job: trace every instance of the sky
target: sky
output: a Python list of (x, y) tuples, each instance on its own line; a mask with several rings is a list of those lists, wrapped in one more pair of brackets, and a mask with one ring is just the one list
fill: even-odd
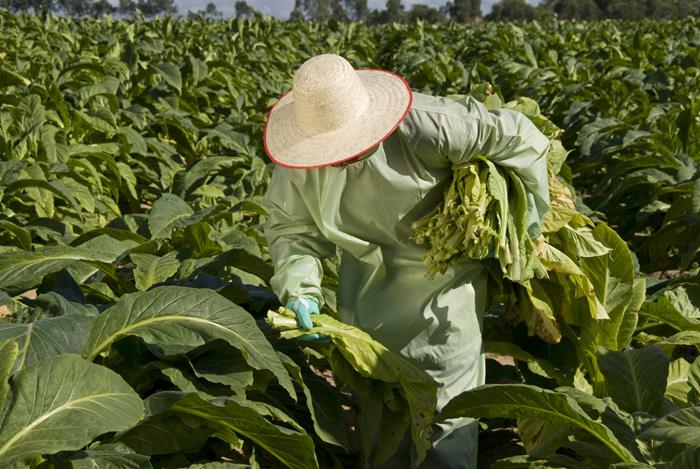
[[(264, 13), (281, 18), (288, 18), (294, 5), (294, 0), (246, 0), (249, 5)], [(175, 0), (179, 13), (186, 14), (188, 10), (196, 11), (204, 9), (207, 3), (212, 2), (226, 17), (234, 13), (235, 0)], [(403, 0), (403, 4), (408, 8), (415, 3), (423, 3), (432, 6), (441, 6), (445, 4), (447, 0)], [(369, 9), (384, 9), (387, 0), (368, 0)], [(493, 4), (498, 0), (481, 0), (481, 9), (483, 14), (489, 13)], [(531, 4), (537, 4), (541, 0), (526, 0)]]

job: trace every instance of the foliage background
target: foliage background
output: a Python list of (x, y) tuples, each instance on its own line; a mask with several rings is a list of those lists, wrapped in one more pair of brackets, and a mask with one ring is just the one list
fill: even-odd
[[(309, 57), (326, 51), (344, 55), (356, 67), (382, 67), (403, 74), (415, 90), (442, 95), (484, 94), (487, 82), (506, 100), (526, 95), (538, 102), (544, 115), (564, 130), (561, 137), (570, 154), (560, 177), (578, 189), (577, 208), (596, 221), (606, 221), (636, 254), (628, 268), (647, 280), (646, 301), (642, 307), (624, 304), (640, 320), (621, 350), (593, 352), (601, 386), (591, 388), (592, 375), (579, 372), (581, 361), (571, 343), (549, 344), (528, 335), (525, 326), (506, 331), (495, 313), (486, 332), (494, 351), (514, 357), (516, 367), (489, 364), (491, 385), (532, 386), (479, 391), (489, 395), (455, 402), (454, 415), (479, 414), (489, 429), (516, 422), (531, 457), (582, 467), (621, 462), (659, 464), (696, 455), (698, 440), (691, 438), (698, 386), (695, 358), (700, 330), (698, 259), (700, 244), (699, 120), (700, 32), (697, 20), (587, 23), (389, 24), (286, 22), (265, 18), (217, 20), (190, 18), (76, 19), (46, 15), (13, 15), (3, 10), (0, 14), (0, 207), (0, 350), (0, 398), (1, 405), (0, 458), (16, 457), (11, 432), (28, 414), (46, 411), (11, 397), (36, 392), (38, 382), (57, 383), (62, 376), (82, 392), (92, 396), (103, 382), (123, 395), (121, 419), (108, 414), (91, 433), (48, 446), (35, 439), (22, 464), (44, 467), (69, 467), (112, 458), (134, 461), (135, 467), (185, 467), (202, 462), (297, 467), (342, 467), (382, 456), (398, 441), (387, 431), (380, 446), (373, 439), (381, 422), (399, 429), (420, 427), (399, 417), (412, 401), (389, 380), (363, 374), (336, 354), (314, 351), (280, 339), (262, 321), (267, 310), (278, 306), (268, 286), (271, 269), (261, 228), (267, 214), (262, 199), (270, 172), (261, 144), (265, 112), (291, 85), (291, 71)], [(366, 399), (358, 407), (334, 381), (313, 371), (330, 367)], [(242, 326), (269, 353), (257, 356), (231, 334)], [(329, 263), (324, 287), (331, 315), (334, 308), (334, 266)], [(189, 320), (176, 320), (164, 298), (170, 295), (179, 307), (195, 311)], [(546, 411), (528, 414), (502, 403), (514, 400)], [(633, 391), (649, 390), (639, 400), (618, 377), (638, 379)], [(564, 418), (551, 425), (542, 418), (554, 406)], [(221, 310), (241, 324), (222, 323)], [(81, 369), (92, 382), (66, 372)], [(236, 428), (227, 425), (233, 415), (243, 423)], [(338, 420), (358, 423), (341, 429)], [(490, 404), (470, 409), (469, 401)]]

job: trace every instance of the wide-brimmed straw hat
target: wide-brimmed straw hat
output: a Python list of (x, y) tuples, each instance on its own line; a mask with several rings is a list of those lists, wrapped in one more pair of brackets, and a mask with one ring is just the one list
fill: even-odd
[(405, 79), (391, 71), (371, 69), (354, 69), (346, 59), (336, 54), (324, 54), (313, 57), (302, 64), (294, 74), (292, 90), (283, 95), (271, 109), (268, 116), (263, 137), (265, 149), (271, 160), (280, 165), (295, 168), (311, 168), (325, 166), (349, 160), (378, 145), (395, 130), (407, 114), (412, 102), (412, 93)]

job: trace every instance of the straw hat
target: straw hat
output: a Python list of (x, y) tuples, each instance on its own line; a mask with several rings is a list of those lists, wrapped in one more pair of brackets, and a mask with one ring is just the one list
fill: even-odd
[(405, 79), (389, 71), (369, 69), (354, 69), (346, 59), (336, 54), (324, 54), (313, 57), (302, 64), (294, 74), (293, 89), (281, 97), (269, 112), (263, 137), (265, 149), (271, 160), (280, 165), (295, 168), (311, 168), (325, 166), (349, 160), (376, 146), (390, 135), (407, 115), (412, 102), (412, 93)]

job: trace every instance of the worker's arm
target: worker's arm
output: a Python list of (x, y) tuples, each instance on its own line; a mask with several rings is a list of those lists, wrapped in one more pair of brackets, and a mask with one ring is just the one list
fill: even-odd
[(432, 149), (439, 159), (446, 159), (451, 164), (465, 163), (480, 155), (509, 170), (521, 178), (526, 188), (528, 200), (528, 232), (533, 239), (540, 235), (540, 224), (549, 207), (549, 189), (546, 157), (549, 146), (549, 141), (524, 114), (510, 109), (502, 109), (490, 111), (481, 103), (472, 97), (467, 97), (462, 103), (437, 97), (429, 112), (419, 111), (411, 114), (416, 131), (420, 131), (423, 147)]
[(293, 170), (280, 167), (275, 167), (266, 196), (269, 212), (269, 217), (264, 229), (275, 270), (275, 273), (271, 280), (271, 285), (283, 305), (294, 298), (311, 298), (321, 307), (324, 303), (321, 287), (323, 275), (321, 259), (335, 255), (335, 245), (323, 237), (309, 213), (301, 195), (291, 179)]

